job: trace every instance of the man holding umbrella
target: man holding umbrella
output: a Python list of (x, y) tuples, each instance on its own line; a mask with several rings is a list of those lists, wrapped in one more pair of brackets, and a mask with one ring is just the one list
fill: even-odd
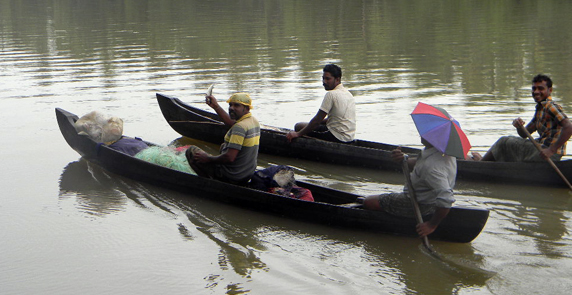
[[(417, 159), (408, 158), (399, 148), (391, 152), (393, 159), (398, 162), (407, 161), (408, 167), (414, 171), (410, 174), (411, 182), (406, 185), (402, 193), (392, 193), (369, 196), (364, 200), (364, 208), (374, 210), (381, 210), (391, 214), (409, 217), (415, 217), (416, 206), (412, 206), (412, 202), (417, 203), (422, 216), (433, 215), (429, 220), (418, 224), (416, 230), (421, 237), (425, 237), (435, 231), (439, 224), (447, 215), (452, 205), (455, 200), (453, 190), (455, 183), (457, 168), (456, 157), (463, 158), (470, 148), (470, 144), (466, 136), (460, 128), (459, 123), (455, 120), (443, 109), (425, 104), (419, 103), (411, 115), (421, 136), (421, 142), (425, 147)], [(409, 191), (411, 186), (413, 192)]]

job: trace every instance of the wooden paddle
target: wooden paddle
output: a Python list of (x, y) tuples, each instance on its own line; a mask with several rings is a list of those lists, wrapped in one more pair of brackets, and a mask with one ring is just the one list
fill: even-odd
[[(554, 163), (551, 158), (546, 158), (549, 163), (559, 175), (568, 186), (571, 191), (572, 191), (572, 186), (570, 183), (560, 170)], [(542, 148), (539, 143), (535, 140), (523, 124), (522, 126), (521, 124), (520, 128), (533, 143), (539, 152), (541, 152)]]
[[(414, 208), (416, 219), (419, 224), (423, 223), (423, 220), (416, 196), (411, 180), (408, 163), (407, 162), (408, 156), (404, 154), (404, 158), (402, 162), (402, 167), (403, 173), (406, 179), (406, 184), (408, 188), (408, 192)], [(424, 236), (422, 239), (424, 247), (429, 251), (429, 253), (435, 256), (436, 252), (429, 243), (427, 236)]]

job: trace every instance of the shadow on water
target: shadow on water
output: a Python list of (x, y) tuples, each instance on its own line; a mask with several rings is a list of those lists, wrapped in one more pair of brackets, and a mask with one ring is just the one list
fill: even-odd
[[(182, 216), (189, 222), (176, 222), (177, 229), (183, 239), (193, 242), (199, 234), (206, 237), (218, 246), (220, 252), (218, 263), (221, 270), (231, 269), (237, 274), (246, 278), (250, 277), (255, 270), (268, 270), (269, 266), (261, 257), (263, 252), (272, 251), (276, 247), (293, 255), (306, 255), (329, 264), (340, 264), (342, 268), (354, 269), (358, 265), (357, 275), (361, 277), (365, 274), (380, 283), (399, 282), (405, 285), (408, 290), (414, 291), (451, 293), (463, 288), (472, 287), (479, 288), (485, 285), (488, 278), (477, 273), (451, 272), (418, 249), (420, 241), (416, 239), (336, 228), (284, 218), (277, 216), (235, 207), (187, 194), (183, 194), (138, 182), (110, 173), (95, 165), (81, 159), (66, 165), (60, 180), (60, 197), (70, 198), (74, 195), (82, 202), (78, 208), (89, 214), (99, 216), (123, 210), (130, 201), (142, 207), (150, 207), (161, 210), (170, 216)], [(444, 244), (447, 249), (440, 250), (479, 267), (485, 264), (485, 258), (476, 253), (471, 244), (462, 244), (437, 242), (437, 249)], [(359, 255), (349, 260), (337, 261), (347, 251), (356, 251)], [(230, 294), (239, 294), (243, 287), (239, 285), (229, 285)], [(212, 280), (213, 285), (219, 278), (204, 278), (207, 282)], [(437, 279), (440, 283), (434, 284)]]
[(108, 179), (99, 180), (103, 177), (110, 178), (105, 175), (101, 175), (100, 179), (95, 178), (92, 167), (82, 158), (79, 162), (70, 162), (65, 168), (60, 178), (60, 189), (59, 194), (60, 198), (69, 198), (75, 196), (77, 203), (77, 208), (87, 214), (101, 216), (124, 210), (126, 202), (123, 194), (112, 187), (107, 185)]
[(195, 239), (196, 229), (217, 244), (220, 248), (219, 264), (222, 269), (232, 268), (236, 273), (245, 276), (249, 274), (253, 269), (259, 269), (264, 267), (253, 249), (264, 250), (263, 245), (250, 233), (250, 229), (240, 228), (248, 224), (243, 222), (236, 223), (227, 221), (224, 215), (203, 214), (203, 212), (211, 212), (224, 210), (224, 204), (213, 203), (196, 197), (189, 200), (178, 193), (165, 190), (149, 185), (141, 183), (113, 174), (82, 158), (76, 162), (72, 162), (65, 167), (60, 180), (60, 197), (70, 197), (73, 193), (81, 203), (77, 208), (91, 215), (104, 215), (112, 212), (123, 211), (126, 203), (131, 201), (141, 207), (146, 208), (158, 209), (170, 216), (182, 215), (191, 223), (194, 229), (182, 222), (177, 223), (178, 231), (185, 240), (191, 241)]
[[(419, 248), (421, 252), (433, 259), (440, 265), (443, 270), (452, 274), (485, 281), (493, 277), (497, 274), (496, 272), (487, 270), (478, 266), (483, 262), (474, 258), (483, 258), (481, 257), (477, 257), (473, 252), (473, 260), (469, 260), (459, 255), (452, 255), (439, 250), (431, 245), (431, 249), (428, 249), (424, 244), (420, 244)], [(475, 261), (479, 262), (478, 265)]]

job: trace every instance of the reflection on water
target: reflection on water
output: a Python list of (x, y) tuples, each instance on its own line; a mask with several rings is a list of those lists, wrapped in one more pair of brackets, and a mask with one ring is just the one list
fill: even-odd
[(65, 167), (60, 179), (60, 198), (76, 198), (78, 210), (95, 215), (104, 215), (113, 213), (124, 210), (126, 201), (122, 193), (106, 184), (111, 181), (108, 175), (100, 172), (100, 177), (107, 178), (103, 183), (94, 177), (92, 167), (87, 161), (83, 160), (70, 163)]
[[(569, 233), (566, 226), (567, 222), (570, 220), (570, 216), (566, 216), (562, 210), (546, 209), (530, 207), (525, 204), (503, 204), (501, 201), (496, 204), (492, 204), (492, 210), (501, 216), (507, 222), (506, 229), (520, 239), (524, 238), (531, 239), (535, 244), (520, 247), (522, 255), (532, 255), (530, 256), (542, 255), (553, 258), (560, 258), (570, 256), (564, 247), (563, 240)], [(513, 241), (516, 243), (521, 243), (521, 241)]]
[(222, 269), (228, 269), (229, 266), (237, 273), (243, 276), (249, 275), (253, 269), (262, 268), (265, 266), (256, 255), (255, 250), (263, 250), (259, 243), (250, 232), (244, 232), (239, 228), (234, 225), (227, 224), (221, 220), (214, 222), (204, 218), (196, 218), (199, 217), (189, 214), (187, 216), (192, 223), (197, 226), (197, 229), (217, 244), (220, 248), (221, 254), (219, 258), (219, 264)]
[[(82, 159), (68, 165), (62, 173), (60, 183), (60, 197), (77, 199), (77, 209), (89, 215), (102, 217), (109, 214), (128, 214), (129, 202), (145, 210), (164, 212), (167, 223), (149, 227), (148, 231), (155, 231), (167, 226), (175, 229), (182, 239), (192, 244), (191, 251), (207, 247), (218, 251), (216, 262), (218, 268), (203, 276), (204, 288), (212, 290), (225, 289), (232, 295), (253, 289), (250, 279), (264, 271), (272, 282), (285, 286), (310, 279), (319, 282), (322, 278), (330, 282), (327, 288), (339, 287), (349, 281), (357, 281), (368, 286), (373, 282), (384, 285), (384, 290), (410, 290), (422, 290), (433, 294), (459, 292), (472, 289), (479, 290), (486, 286), (502, 289), (497, 283), (507, 278), (504, 272), (492, 278), (475, 273), (456, 272), (420, 251), (420, 242), (415, 239), (376, 235), (302, 223), (236, 208), (161, 189), (111, 174)], [(440, 254), (455, 261), (487, 270), (502, 270), (503, 266), (495, 265), (499, 260), (512, 259), (511, 264), (526, 265), (534, 271), (547, 266), (546, 259), (567, 259), (570, 243), (566, 242), (568, 234), (570, 199), (566, 199), (567, 190), (559, 188), (504, 186), (464, 183), (457, 191), (458, 202), (484, 205), (491, 210), (491, 217), (483, 233), (471, 244), (432, 242)], [(399, 174), (393, 183), (383, 183), (385, 175), (374, 170), (347, 168), (344, 174), (332, 173), (332, 166), (311, 164), (307, 162), (288, 159), (298, 168), (297, 177), (325, 185), (362, 193), (402, 186)], [(178, 144), (196, 144), (215, 153), (218, 146), (185, 138), (179, 138), (170, 142)], [(262, 156), (258, 165), (262, 166), (284, 160), (278, 157)], [(242, 278), (228, 283), (229, 272)], [(518, 258), (511, 258), (510, 249), (518, 248)], [(357, 286), (346, 286), (346, 290), (360, 290)]]
[[(109, 173), (82, 159), (68, 165), (63, 171), (60, 184), (60, 195), (67, 198), (76, 197), (82, 204), (76, 208), (90, 215), (102, 217), (108, 213), (127, 214), (127, 203), (132, 202), (139, 207), (151, 211), (161, 211), (175, 219), (171, 224), (184, 240), (197, 245), (190, 248), (215, 247), (218, 251), (218, 270), (204, 277), (205, 288), (215, 290), (224, 286), (232, 294), (249, 291), (244, 282), (229, 283), (225, 280), (227, 271), (232, 271), (247, 281), (260, 271), (270, 272), (273, 281), (289, 286), (293, 281), (302, 281), (315, 278), (315, 268), (324, 265), (317, 274), (324, 279), (335, 283), (327, 289), (346, 284), (348, 280), (363, 280), (369, 278), (396, 291), (405, 288), (411, 290), (430, 290), (434, 292), (449, 292), (467, 287), (484, 285), (486, 279), (470, 274), (451, 273), (436, 261), (419, 251), (420, 242), (416, 239), (374, 235), (366, 232), (344, 230), (313, 224), (308, 224), (241, 209), (180, 194), (129, 180)], [(454, 254), (482, 266), (482, 259), (469, 244), (456, 244), (453, 248)], [(436, 287), (433, 281), (445, 275), (449, 278)], [(154, 231), (166, 226), (158, 223), (157, 228), (149, 227), (148, 231)], [(430, 276), (424, 273), (420, 268), (434, 270)], [(275, 277), (277, 273), (287, 272), (287, 277)], [(348, 289), (358, 290), (357, 285)]]
[(571, 257), (567, 250), (563, 248), (562, 240), (568, 233), (566, 226), (566, 222), (568, 219), (561, 210), (552, 210), (525, 208), (520, 208), (521, 210), (520, 214), (521, 218), (515, 218), (514, 221), (520, 221), (519, 225), (522, 231), (520, 235), (533, 237), (536, 244), (536, 249), (548, 258), (557, 258), (565, 256)]
[[(131, 201), (141, 207), (165, 212), (169, 215), (181, 215), (186, 216), (190, 224), (180, 223), (175, 224), (179, 232), (184, 239), (190, 242), (196, 241), (196, 236), (201, 233), (217, 245), (215, 246), (220, 249), (219, 264), (221, 270), (232, 270), (245, 278), (255, 269), (262, 269), (264, 265), (257, 256), (257, 252), (265, 248), (252, 232), (257, 229), (240, 228), (246, 224), (232, 222), (232, 224), (219, 216), (210, 216), (207, 208), (204, 213), (196, 208), (195, 203), (191, 206), (186, 205), (181, 199), (173, 199), (143, 184), (131, 181), (105, 171), (96, 165), (90, 164), (82, 158), (80, 161), (70, 163), (63, 171), (60, 184), (61, 197), (68, 197), (75, 196), (80, 203), (77, 209), (91, 215), (101, 216), (114, 212), (125, 211), (125, 203)], [(110, 194), (116, 198), (109, 198)]]
[[(458, 204), (481, 204), (491, 210), (491, 219), (500, 220), (500, 228), (485, 226), (485, 232), (503, 237), (497, 246), (519, 245), (521, 257), (516, 263), (524, 263), (532, 257), (541, 264), (539, 257), (552, 257), (552, 259), (562, 259), (568, 257), (566, 250), (570, 244), (563, 241), (568, 233), (566, 227), (570, 217), (567, 211), (571, 209), (572, 203), (566, 188), (555, 188), (473, 183), (465, 182), (456, 190)], [(403, 257), (403, 243), (389, 244), (380, 249), (368, 249), (364, 255), (383, 262), (378, 267), (398, 277), (413, 290), (431, 290), (438, 293), (455, 291), (484, 285), (491, 277), (480, 273), (456, 273), (436, 262), (419, 255), (412, 246), (405, 252), (417, 258)], [(378, 192), (386, 189), (395, 191), (401, 189), (403, 180), (399, 174), (364, 169), (344, 168), (344, 174), (332, 173), (332, 167), (324, 164), (318, 164), (266, 155), (261, 155), (259, 165), (263, 167), (270, 163), (289, 163), (298, 168), (296, 177), (331, 187), (365, 194)], [(436, 246), (441, 255), (468, 266), (478, 267), (486, 270), (492, 267), (485, 257), (469, 245), (450, 245), (443, 243)], [(355, 251), (354, 238), (348, 239), (329, 232), (325, 243), (345, 241), (350, 244), (340, 243), (341, 247), (349, 247), (345, 251)], [(186, 138), (179, 138), (172, 142), (180, 144), (196, 144), (216, 152), (216, 145)], [(419, 280), (418, 276), (423, 276), (425, 271), (420, 271), (418, 263), (429, 264), (439, 270), (434, 272), (435, 276), (425, 274), (426, 280)], [(302, 240), (295, 244), (307, 250), (303, 243), (308, 242), (307, 237), (296, 237), (288, 237), (288, 241)], [(434, 281), (445, 275), (451, 278), (450, 284), (435, 285)], [(317, 249), (316, 256), (328, 256), (329, 247), (322, 246)], [(321, 238), (312, 237), (312, 246), (324, 242)], [(368, 240), (365, 245), (375, 245), (377, 241)], [(270, 231), (274, 235), (280, 236), (286, 233)], [(494, 281), (503, 280), (501, 275), (492, 279)], [(282, 240), (280, 248), (289, 245)], [(323, 232), (315, 233), (321, 237)], [(270, 234), (264, 234), (266, 240)], [(401, 273), (407, 275), (401, 278)]]
[(466, 194), (475, 194), (474, 200), (486, 206), (492, 212), (489, 220), (493, 219), (497, 221), (499, 228), (486, 227), (488, 231), (496, 235), (504, 235), (508, 242), (507, 246), (519, 244), (518, 248), (524, 254), (535, 256), (540, 255), (557, 259), (568, 257), (567, 248), (571, 246), (567, 242), (569, 234), (568, 228), (572, 217), (572, 199), (567, 188), (557, 188), (522, 186), (512, 185), (508, 186), (487, 184), (478, 191), (471, 188), (465, 189)]

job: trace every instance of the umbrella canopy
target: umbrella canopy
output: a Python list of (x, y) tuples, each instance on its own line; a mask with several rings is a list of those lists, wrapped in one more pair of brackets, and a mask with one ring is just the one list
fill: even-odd
[(411, 114), (413, 120), (421, 137), (432, 145), (444, 154), (464, 159), (471, 147), (470, 143), (467, 137), (461, 129), (459, 122), (452, 118), (444, 109), (419, 102)]

